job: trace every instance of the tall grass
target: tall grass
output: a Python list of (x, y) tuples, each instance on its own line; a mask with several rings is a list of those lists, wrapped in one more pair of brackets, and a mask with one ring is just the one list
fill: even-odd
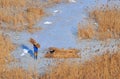
[[(29, 30), (27, 31), (31, 30), (32, 33), (32, 30), (36, 27), (33, 27), (35, 23), (43, 17), (44, 14), (45, 16), (45, 13), (43, 8), (39, 6), (40, 7), (36, 7), (34, 6), (36, 5), (32, 4), (32, 0), (0, 0), (0, 12), (1, 10), (0, 15), (1, 27), (8, 30), (18, 31)], [(40, 1), (39, 3), (38, 1), (39, 5), (41, 5)], [(38, 29), (40, 28), (35, 28)]]
[(120, 77), (120, 51), (119, 51), (117, 52), (116, 52), (112, 54), (111, 54), (108, 52), (107, 51), (104, 55), (100, 56), (95, 56), (92, 60), (84, 62), (83, 64), (81, 63), (74, 63), (64, 62), (59, 64), (55, 67), (51, 67), (51, 72), (46, 73), (46, 74), (39, 78), (42, 79), (119, 79)]
[(93, 26), (93, 24), (87, 23), (89, 24), (84, 24), (84, 25), (79, 23), (78, 26), (78, 35), (79, 39), (93, 39), (95, 35), (95, 30)]
[(25, 6), (26, 2), (26, 0), (0, 0), (0, 4), (2, 8), (5, 7), (21, 7)]
[(15, 68), (10, 70), (8, 69), (5, 71), (1, 73), (0, 78), (1, 79), (33, 79), (32, 75), (31, 75), (27, 72), (21, 68)]
[(16, 47), (11, 43), (10, 39), (2, 34), (0, 34), (0, 79), (33, 79), (32, 75), (33, 76), (36, 76), (36, 74), (31, 74), (27, 72), (21, 68), (14, 68), (10, 69), (6, 66), (12, 61), (13, 61), (13, 59), (10, 54), (10, 52)]
[[(120, 19), (119, 21), (120, 15), (120, 10), (118, 5), (116, 8), (116, 5), (109, 4), (103, 5), (98, 7), (98, 6), (95, 8), (91, 10), (90, 10), (89, 14), (89, 18), (93, 20), (97, 25), (95, 25), (97, 29), (93, 30), (96, 31), (96, 35), (95, 33), (97, 39), (104, 40), (104, 39), (113, 38), (119, 38), (120, 36)], [(78, 33), (79, 37), (83, 37), (81, 36), (84, 35), (86, 32), (83, 33), (82, 31), (82, 34), (80, 29)], [(90, 34), (94, 31), (90, 32), (92, 31), (88, 31), (89, 33), (87, 34)], [(90, 29), (88, 28), (84, 30)], [(88, 37), (87, 35), (86, 37)]]
[[(12, 62), (12, 57), (10, 56), (10, 52), (16, 47), (11, 43), (10, 39), (2, 34), (0, 34), (0, 79), (119, 79), (120, 77), (120, 51), (110, 54), (111, 53), (107, 52), (101, 56), (95, 56), (92, 60), (84, 62), (85, 63), (74, 63), (64, 62), (59, 64), (55, 67), (53, 67), (47, 68), (51, 70), (52, 71), (47, 72), (43, 75), (42, 76), (38, 75), (34, 70), (31, 74), (31, 71), (30, 73), (21, 68), (17, 68), (9, 69), (6, 65), (7, 63), (8, 65), (11, 60)], [(0, 22), (1, 20), (0, 27), (1, 29), (5, 28), (6, 29), (17, 31), (27, 30), (31, 32), (32, 32), (34, 28), (33, 25), (37, 22), (35, 21), (39, 20), (45, 15), (44, 8), (40, 6), (39, 7), (37, 6), (41, 3), (37, 3), (32, 0), (0, 0)], [(104, 6), (104, 8), (96, 8), (90, 11), (90, 18), (91, 18), (98, 24), (98, 28), (96, 29), (93, 28), (93, 25), (85, 25), (89, 28), (79, 28), (79, 33), (78, 31), (79, 37), (81, 37), (86, 39), (91, 38), (95, 38), (93, 37), (97, 36), (96, 38), (100, 39), (113, 38), (119, 38), (120, 36), (120, 20), (119, 22), (120, 14), (119, 15), (120, 10), (118, 8), (114, 7)], [(50, 3), (48, 4), (55, 4), (61, 2), (61, 0), (49, 0)], [(65, 56), (65, 54), (61, 55), (58, 53), (58, 57), (59, 56)], [(68, 50), (66, 50), (68, 51), (64, 50), (64, 52), (72, 52)], [(36, 27), (34, 31), (36, 31), (37, 28)], [(6, 24), (6, 26), (3, 25)], [(61, 50), (58, 51), (61, 52)], [(72, 51), (73, 52), (77, 50)]]
[(112, 7), (109, 5), (107, 5), (101, 8), (96, 9), (92, 11), (91, 10), (90, 16), (91, 18), (95, 18), (94, 19), (98, 24), (99, 25), (98, 29), (98, 33), (102, 33), (101, 32), (106, 34), (107, 33), (111, 34), (111, 37), (115, 38), (119, 38), (120, 36), (120, 19), (119, 21), (120, 15), (120, 9), (119, 8), (114, 6)]
[(34, 27), (35, 24), (43, 18), (43, 16), (45, 16), (46, 15), (45, 8), (50, 7), (49, 4), (53, 6), (54, 5), (58, 3), (60, 3), (63, 1), (61, 0), (50, 0), (43, 2), (42, 2), (39, 0), (0, 0), (0, 18), (1, 24), (0, 24), (2, 28), (1, 29), (3, 28), (7, 30), (20, 31), (26, 30), (30, 32), (32, 32), (42, 29), (40, 28)]
[(100, 56), (96, 56), (90, 60), (83, 63), (69, 62), (64, 62), (60, 63), (56, 66), (49, 67), (48, 69), (49, 71), (42, 75), (40, 75), (34, 71), (30, 72), (28, 72), (24, 70), (21, 68), (16, 68), (10, 69), (5, 65), (9, 63), (11, 59), (10, 55), (10, 51), (14, 49), (14, 45), (12, 44), (8, 38), (1, 34), (0, 37), (0, 51), (1, 49), (0, 56), (0, 79), (95, 79), (93, 78), (100, 79), (119, 79), (120, 77), (120, 51), (111, 53), (109, 52), (104, 52), (106, 53)]
[(0, 34), (0, 65), (5, 64), (7, 62), (9, 62), (10, 58), (10, 52), (14, 49), (14, 45), (10, 42), (12, 41), (9, 41), (10, 39), (6, 37), (2, 34)]

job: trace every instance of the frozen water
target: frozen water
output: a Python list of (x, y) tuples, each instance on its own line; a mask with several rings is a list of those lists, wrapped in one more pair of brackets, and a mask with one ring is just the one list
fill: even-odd
[[(76, 48), (81, 50), (81, 53), (80, 51), (82, 58), (80, 59), (78, 58), (77, 60), (81, 60), (83, 61), (88, 59), (94, 55), (99, 55), (107, 49), (111, 49), (111, 50), (116, 48), (115, 45), (120, 42), (112, 41), (107, 45), (109, 46), (104, 46), (107, 44), (103, 44), (103, 42), (95, 40), (89, 41), (91, 40), (83, 40), (79, 42), (77, 38), (77, 27), (79, 22), (83, 20), (83, 18), (87, 18), (88, 15), (85, 10), (86, 10), (87, 7), (94, 7), (94, 5), (97, 5), (102, 3), (104, 4), (108, 1), (106, 0), (99, 0), (96, 2), (95, 2), (96, 0), (72, 0), (72, 2), (77, 2), (74, 4), (70, 4), (72, 3), (67, 4), (63, 3), (62, 4), (58, 4), (54, 7), (50, 8), (47, 9), (48, 12), (52, 14), (53, 12), (58, 14), (52, 15), (50, 16), (45, 18), (36, 24), (35, 26), (38, 26), (43, 28), (41, 31), (31, 34), (25, 31), (18, 34), (17, 34), (19, 37), (20, 38), (16, 40), (16, 33), (14, 32), (10, 32), (9, 35), (14, 43), (20, 46), (15, 50), (13, 51), (12, 55), (20, 61), (20, 66), (21, 66), (26, 69), (27, 69), (30, 67), (34, 68), (35, 65), (39, 72), (44, 72), (46, 67), (53, 64), (53, 60), (56, 60), (54, 59), (48, 59), (44, 58), (44, 56), (46, 52), (45, 50), (50, 47), (67, 48)], [(33, 59), (32, 55), (33, 53), (33, 49), (32, 45), (28, 41), (31, 37), (35, 39), (39, 44), (40, 42), (41, 47), (39, 50), (38, 59), (37, 61)], [(23, 44), (27, 46), (24, 47), (26, 47), (30, 50), (29, 53), (21, 57), (21, 52), (23, 52), (23, 48), (19, 47)], [(24, 52), (29, 52), (25, 50), (24, 50)], [(61, 11), (61, 13), (57, 13), (60, 11)], [(96, 23), (95, 25), (97, 25)]]

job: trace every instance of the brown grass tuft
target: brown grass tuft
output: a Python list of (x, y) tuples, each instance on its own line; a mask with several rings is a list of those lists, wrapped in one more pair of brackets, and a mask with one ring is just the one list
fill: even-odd
[(78, 37), (84, 39), (90, 39), (94, 38), (95, 34), (95, 31), (93, 27), (91, 27), (93, 26), (89, 24), (85, 25), (80, 25), (79, 23), (78, 28)]
[(3, 30), (2, 28), (6, 29), (5, 30), (20, 31), (26, 30), (31, 33), (35, 32), (39, 30), (41, 30), (41, 28), (34, 27), (35, 24), (43, 18), (44, 15), (45, 17), (46, 13), (45, 11), (46, 7), (50, 7), (51, 4), (52, 6), (58, 3), (64, 2), (61, 0), (49, 0), (41, 3), (41, 1), (39, 0), (0, 0), (0, 22), (1, 22), (0, 26), (2, 27), (1, 29)]
[(32, 75), (21, 68), (14, 68), (10, 69), (6, 66), (13, 60), (10, 54), (10, 52), (16, 47), (11, 43), (10, 39), (2, 34), (0, 34), (0, 79), (28, 79), (26, 78), (30, 79), (34, 79), (32, 77), (33, 73)]
[[(96, 22), (97, 25), (95, 25), (97, 29), (94, 29), (96, 30), (90, 28), (89, 26), (88, 28), (81, 30), (83, 29), (79, 29), (78, 33), (79, 37), (86, 38), (88, 39), (89, 38), (91, 37), (89, 36), (94, 37), (93, 31), (94, 30), (96, 34), (95, 35), (96, 38), (102, 40), (108, 39), (111, 38), (115, 38), (115, 39), (120, 37), (120, 19), (119, 21), (120, 15), (120, 11), (119, 7), (114, 7), (117, 5), (108, 4), (107, 5), (103, 5), (98, 7), (91, 10), (90, 9), (89, 15), (90, 17), (89, 18), (93, 20), (95, 22)], [(93, 36), (91, 36), (92, 34)]]
[(1, 74), (0, 78), (3, 79), (33, 79), (32, 75), (29, 75), (31, 74), (27, 72), (21, 68), (13, 68), (15, 69), (10, 69), (12, 70), (8, 69), (2, 73)]
[(101, 33), (101, 32), (106, 34), (104, 37), (106, 38), (106, 35), (109, 37), (114, 38), (119, 38), (120, 36), (120, 19), (119, 21), (120, 15), (120, 9), (113, 6), (112, 8), (110, 5), (105, 5), (107, 6), (102, 6), (102, 8), (96, 8), (90, 12), (90, 18), (91, 18), (97, 22), (98, 24), (98, 30), (97, 31)]
[(0, 65), (5, 64), (7, 62), (9, 62), (10, 58), (10, 52), (14, 49), (14, 45), (13, 45), (8, 37), (6, 37), (2, 34), (0, 34)]
[(26, 0), (0, 0), (0, 6), (3, 7), (21, 7), (25, 6), (26, 2)]
[[(79, 51), (76, 49), (59, 49), (54, 47), (50, 47), (48, 53), (47, 51), (47, 55), (46, 53), (45, 56), (47, 58), (79, 58), (80, 56), (78, 54)], [(50, 51), (55, 51), (51, 53), (50, 52)]]
[[(40, 8), (41, 3), (38, 0), (39, 5), (40, 6), (36, 7), (35, 4), (31, 4), (36, 1), (28, 0), (30, 1), (26, 0), (0, 0), (0, 12), (1, 10), (0, 15), (1, 27), (2, 27), (7, 30), (19, 31), (28, 30), (30, 32), (34, 32), (36, 30), (37, 32), (37, 29), (40, 30), (40, 28), (33, 27), (35, 23), (41, 19), (42, 19), (42, 18), (45, 14), (44, 10), (41, 6)], [(37, 6), (37, 3), (36, 4)]]
[(50, 72), (45, 74), (45, 75), (40, 78), (43, 79), (49, 79), (47, 78), (52, 79), (95, 79), (93, 78), (98, 79), (119, 79), (120, 77), (120, 52), (117, 52), (112, 54), (108, 53), (105, 53), (105, 54), (101, 56), (97, 56), (93, 58), (94, 59), (90, 61), (86, 61), (86, 62), (82, 64), (78, 63), (70, 63), (64, 62), (57, 65), (59, 66), (54, 67), (53, 66), (50, 74)]

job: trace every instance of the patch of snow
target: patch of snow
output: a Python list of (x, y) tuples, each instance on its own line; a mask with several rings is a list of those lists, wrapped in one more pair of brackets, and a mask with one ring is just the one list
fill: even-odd
[(97, 28), (98, 27), (98, 23), (95, 22), (94, 24)]
[(59, 10), (54, 10), (53, 13), (53, 15), (57, 15), (55, 14), (60, 13), (63, 11)]
[(75, 0), (69, 0), (69, 2), (74, 3), (78, 2)]
[(57, 13), (62, 12), (59, 10), (55, 10), (52, 12)]
[(28, 50), (27, 49), (23, 49), (23, 53), (20, 55), (22, 56), (26, 55), (28, 52)]
[(43, 23), (48, 25), (53, 23), (49, 21), (45, 21), (47, 22), (45, 22)]

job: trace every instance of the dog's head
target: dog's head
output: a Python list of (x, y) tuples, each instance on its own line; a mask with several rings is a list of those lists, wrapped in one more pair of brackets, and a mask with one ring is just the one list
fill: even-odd
[(56, 52), (57, 50), (58, 49), (54, 47), (50, 47), (47, 52), (48, 53), (52, 54)]

